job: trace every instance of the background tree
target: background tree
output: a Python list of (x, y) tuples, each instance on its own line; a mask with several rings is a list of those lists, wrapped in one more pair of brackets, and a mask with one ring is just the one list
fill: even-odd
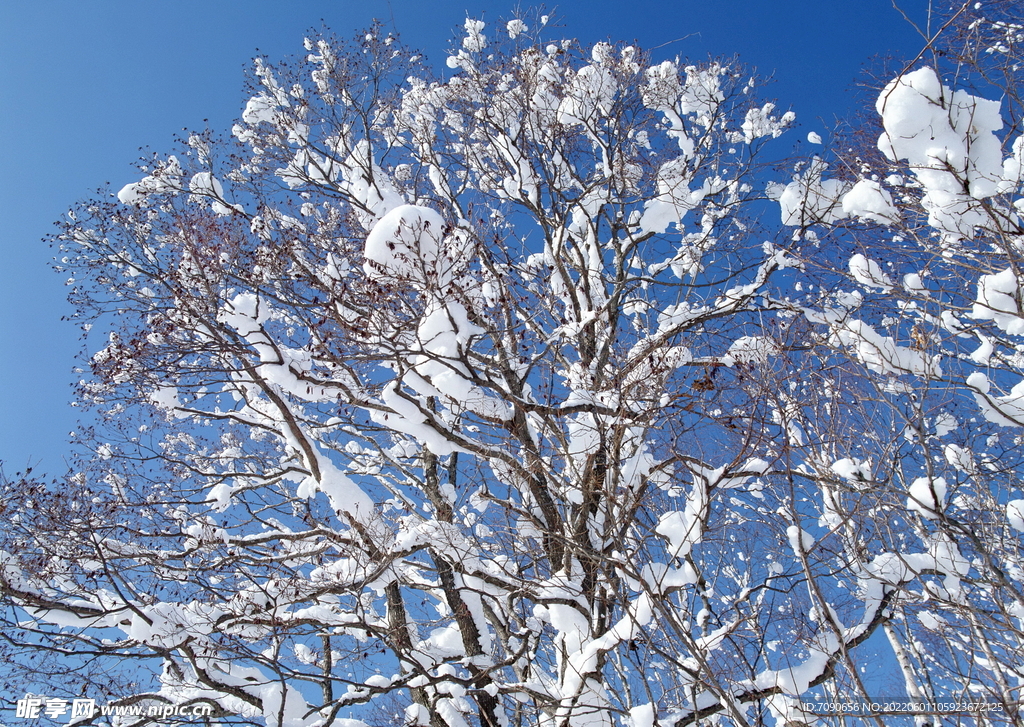
[[(788, 185), (775, 188), (785, 221), (830, 251), (808, 258), (828, 287), (811, 290), (805, 315), (815, 326), (815, 356), (859, 377), (861, 391), (835, 403), (848, 430), (857, 433), (818, 450), (813, 471), (830, 506), (836, 507), (835, 532), (847, 531), (843, 549), (851, 572), (865, 571), (903, 583), (884, 628), (910, 697), (924, 704), (952, 695), (999, 705), (1002, 715), (978, 712), (958, 719), (977, 723), (1020, 720), (1023, 591), (1022, 583), (1021, 425), (1021, 234), (1021, 41), (1024, 37), (1014, 3), (956, 4), (948, 14), (933, 16), (925, 51), (879, 91), (875, 107), (881, 124), (860, 131), (873, 146), (853, 144), (830, 180), (823, 161), (815, 160)], [(871, 417), (850, 416), (869, 402)], [(833, 391), (837, 377), (828, 377), (820, 389)], [(918, 718), (919, 724), (937, 723), (935, 716)], [(820, 423), (820, 409), (807, 416)]]

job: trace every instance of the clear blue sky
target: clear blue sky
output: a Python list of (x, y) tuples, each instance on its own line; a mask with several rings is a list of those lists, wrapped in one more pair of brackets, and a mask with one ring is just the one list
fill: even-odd
[[(228, 130), (246, 102), (242, 92), (244, 70), (257, 52), (276, 60), (300, 52), (305, 30), (323, 24), (344, 38), (376, 18), (393, 24), (407, 44), (422, 50), (435, 65), (442, 66), (451, 36), (467, 15), (492, 21), (514, 16), (515, 1), (462, 0), (433, 3), (404, 0), (92, 0), (0, 0), (0, 307), (0, 456), (9, 474), (32, 463), (38, 471), (60, 474), (76, 416), (68, 403), (78, 331), (59, 318), (69, 312), (62, 279), (48, 268), (52, 253), (41, 240), (65, 210), (107, 181), (115, 190), (138, 177), (132, 167), (141, 146), (166, 152), (183, 127)], [(914, 55), (921, 41), (886, 0), (593, 0), (547, 6), (561, 20), (564, 34), (588, 43), (601, 39), (636, 41), (659, 57), (739, 56), (744, 63), (778, 80), (767, 92), (798, 113), (794, 143), (814, 130), (826, 137), (836, 118), (852, 113), (850, 88), (865, 64), (878, 54)], [(921, 16), (927, 0), (901, 0), (909, 14)]]

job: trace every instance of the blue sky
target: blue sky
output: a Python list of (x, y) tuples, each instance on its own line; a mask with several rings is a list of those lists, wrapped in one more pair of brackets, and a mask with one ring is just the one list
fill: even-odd
[[(69, 431), (75, 429), (76, 413), (68, 404), (79, 331), (59, 318), (70, 313), (62, 278), (48, 269), (52, 253), (42, 239), (71, 205), (108, 181), (114, 190), (139, 177), (131, 167), (141, 148), (170, 151), (173, 135), (184, 128), (228, 130), (244, 106), (243, 73), (256, 53), (277, 60), (300, 52), (305, 30), (325, 25), (343, 38), (377, 19), (393, 24), (407, 44), (422, 50), (435, 66), (443, 66), (450, 39), (467, 15), (489, 21), (511, 18), (522, 3), (479, 0), (433, 3), (404, 0), (220, 0), (128, 1), (6, 0), (0, 3), (0, 262), (0, 457), (8, 474), (30, 465), (54, 475), (63, 471)], [(546, 6), (562, 25), (562, 35), (590, 43), (602, 39), (636, 41), (659, 57), (733, 57), (777, 80), (765, 93), (798, 113), (798, 127), (790, 136), (794, 144), (813, 130), (827, 137), (837, 118), (853, 113), (851, 86), (876, 55), (914, 56), (921, 41), (887, 0), (593, 0)], [(927, 0), (904, 0), (907, 12), (920, 17)]]

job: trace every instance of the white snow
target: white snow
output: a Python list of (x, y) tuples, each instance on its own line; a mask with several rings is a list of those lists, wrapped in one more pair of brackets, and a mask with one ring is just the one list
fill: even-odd
[(166, 162), (152, 173), (138, 182), (127, 184), (118, 192), (117, 196), (120, 202), (127, 205), (141, 206), (145, 204), (149, 195), (163, 193), (174, 193), (182, 191), (182, 180), (183, 172), (176, 157), (170, 156)]
[(150, 392), (149, 397), (150, 402), (158, 408), (178, 418), (184, 418), (189, 416), (179, 409), (180, 405), (177, 388), (172, 385), (161, 385)]
[(202, 172), (194, 175), (189, 184), (189, 189), (195, 199), (208, 202), (215, 213), (219, 215), (227, 215), (232, 213), (235, 208), (227, 206), (224, 202), (224, 191), (221, 182), (209, 172)]
[(831, 466), (832, 471), (842, 478), (855, 483), (862, 482), (869, 482), (872, 478), (872, 467), (870, 461), (861, 461), (850, 458), (845, 458), (835, 461)]
[(780, 203), (782, 224), (788, 226), (804, 226), (816, 223), (831, 223), (843, 218), (847, 214), (843, 211), (842, 200), (846, 190), (846, 185), (838, 180), (823, 178), (828, 166), (821, 158), (815, 157), (805, 172), (794, 177), (792, 182), (780, 189), (775, 185), (769, 187), (769, 195)]
[(973, 474), (977, 471), (971, 451), (952, 443), (944, 445), (943, 452), (944, 459), (951, 465), (961, 472), (968, 474)]
[(812, 548), (815, 542), (813, 536), (806, 531), (802, 529), (797, 525), (790, 525), (787, 529), (787, 537), (794, 552), (799, 554), (809, 552)]
[(907, 347), (898, 345), (892, 338), (880, 335), (869, 325), (861, 320), (851, 319), (842, 322), (833, 329), (833, 340), (852, 349), (860, 361), (873, 371), (884, 374), (895, 374), (910, 373), (918, 376), (941, 377), (942, 373), (938, 356), (931, 356), (921, 351)]
[(945, 506), (947, 494), (947, 486), (944, 478), (937, 478), (921, 477), (914, 480), (909, 489), (909, 497), (906, 504), (909, 509), (917, 512), (927, 519), (936, 519)]
[(487, 44), (486, 36), (482, 32), (485, 26), (484, 21), (475, 19), (467, 18), (464, 24), (466, 35), (463, 40), (463, 46), (469, 53), (477, 53), (483, 50)]
[(889, 290), (892, 286), (892, 281), (882, 270), (880, 265), (873, 260), (867, 258), (862, 254), (858, 253), (851, 257), (849, 264), (849, 268), (853, 277), (865, 287), (878, 289), (883, 292)]
[(924, 284), (921, 275), (917, 273), (907, 273), (903, 279), (903, 287), (909, 292), (916, 295), (929, 296), (928, 290)]
[[(379, 166), (373, 156), (373, 148), (368, 140), (362, 139), (352, 146), (350, 155), (338, 170), (342, 177), (337, 184), (341, 190), (352, 197), (358, 204), (356, 211), (362, 226), (367, 230), (373, 229), (377, 222), (394, 209), (405, 204), (405, 200), (396, 189), (390, 178)], [(305, 156), (303, 163), (310, 159)], [(313, 177), (314, 173), (310, 171), (309, 176)]]
[(408, 357), (413, 369), (402, 379), (422, 396), (440, 396), (451, 408), (463, 408), (488, 418), (505, 420), (511, 417), (508, 408), (469, 380), (469, 373), (462, 360), (471, 338), (480, 334), (484, 331), (469, 321), (468, 313), (462, 303), (431, 301), (420, 323), (417, 333), (418, 344), (416, 350), (421, 352)]
[(703, 477), (695, 476), (693, 486), (688, 494), (685, 510), (679, 511), (668, 511), (661, 515), (655, 531), (669, 541), (669, 552), (673, 557), (682, 558), (689, 554), (693, 546), (701, 542), (709, 503), (708, 481)]
[(1017, 138), (1014, 142), (1012, 148), (1011, 156), (1004, 160), (1003, 165), (1003, 180), (999, 185), (999, 192), (1016, 192), (1024, 181), (1024, 135)]
[(247, 124), (254, 125), (261, 123), (272, 123), (275, 119), (275, 114), (279, 107), (278, 100), (269, 94), (262, 93), (249, 99), (242, 114), (242, 118)]
[(876, 181), (865, 179), (861, 179), (847, 192), (842, 197), (842, 210), (846, 216), (852, 216), (885, 225), (893, 224), (898, 221), (899, 216), (890, 194)]
[(1009, 267), (1001, 272), (980, 276), (977, 286), (977, 297), (972, 309), (972, 317), (978, 320), (992, 320), (1000, 328), (1009, 334), (1018, 335), (1024, 334), (1024, 314), (1019, 307), (1022, 296), (1021, 285), (1013, 268)]
[(696, 148), (696, 142), (687, 131), (687, 118), (698, 126), (706, 128), (712, 123), (718, 109), (725, 97), (721, 89), (721, 77), (728, 73), (728, 68), (715, 63), (705, 69), (687, 65), (685, 82), (680, 81), (678, 65), (670, 60), (649, 68), (645, 72), (646, 83), (640, 90), (645, 105), (662, 113), (669, 127), (668, 136), (674, 138), (684, 158), (691, 159)]
[(393, 382), (384, 387), (381, 393), (381, 400), (391, 411), (385, 412), (374, 409), (370, 411), (371, 418), (377, 423), (390, 429), (410, 435), (420, 442), (430, 451), (440, 456), (467, 451), (461, 445), (429, 423), (427, 412), (419, 406), (416, 400), (400, 390), (398, 382)]
[(1006, 503), (1006, 515), (1009, 523), (1012, 528), (1019, 532), (1024, 533), (1024, 499), (1014, 499)]
[(991, 383), (986, 375), (977, 371), (967, 377), (966, 382), (967, 386), (974, 390), (974, 397), (985, 418), (989, 421), (1007, 427), (1015, 427), (1024, 426), (1024, 380), (1018, 382), (1006, 396), (995, 396), (990, 394)]
[(413, 282), (419, 285), (426, 285), (429, 280), (444, 284), (443, 276), (445, 271), (439, 268), (441, 261), (439, 250), (445, 227), (444, 219), (433, 209), (416, 205), (401, 205), (391, 210), (376, 223), (366, 238), (364, 254), (367, 261), (364, 267), (366, 274), (372, 277), (380, 276)]
[(639, 226), (642, 232), (664, 233), (670, 225), (674, 224), (680, 227), (687, 212), (697, 207), (707, 194), (720, 191), (720, 185), (715, 185), (713, 180), (705, 180), (701, 188), (694, 190), (690, 189), (689, 184), (692, 179), (692, 173), (684, 157), (677, 157), (664, 163), (659, 170), (658, 177), (657, 196), (645, 202), (645, 209), (639, 221)]
[(655, 723), (655, 705), (649, 702), (631, 708), (627, 720), (628, 727), (654, 727)]
[(995, 195), (1003, 178), (1003, 169), (1000, 140), (994, 132), (1002, 128), (999, 102), (982, 99), (961, 91), (952, 91), (941, 83), (931, 68), (925, 67), (893, 80), (883, 90), (875, 104), (885, 129), (877, 146), (892, 160), (906, 160), (925, 191), (923, 205), (929, 213), (929, 223), (948, 239), (971, 239), (973, 227), (987, 224), (984, 214), (972, 201)]
[(786, 112), (780, 119), (771, 115), (775, 108), (775, 103), (766, 103), (762, 107), (749, 109), (741, 127), (744, 141), (749, 144), (755, 140), (767, 136), (777, 138), (783, 133), (787, 126), (795, 120), (796, 116), (792, 111)]
[(942, 412), (935, 417), (934, 423), (935, 431), (935, 436), (940, 437), (944, 436), (950, 432), (955, 431), (959, 426), (958, 419), (948, 412)]
[(529, 30), (527, 25), (521, 19), (514, 19), (507, 22), (506, 27), (509, 37), (509, 38), (514, 39)]
[(569, 126), (590, 124), (600, 115), (605, 115), (610, 111), (618, 90), (618, 85), (611, 70), (600, 65), (594, 64), (581, 68), (571, 80), (556, 113), (558, 122)]
[(763, 367), (769, 363), (770, 359), (780, 354), (781, 350), (778, 344), (770, 338), (763, 336), (742, 336), (732, 343), (726, 355), (722, 357), (722, 363), (730, 367), (739, 364), (745, 364)]

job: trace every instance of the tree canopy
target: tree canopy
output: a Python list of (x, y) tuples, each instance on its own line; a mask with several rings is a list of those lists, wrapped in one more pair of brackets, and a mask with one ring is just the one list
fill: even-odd
[(247, 105), (230, 134), (190, 133), (172, 154), (143, 159), (137, 181), (79, 206), (56, 236), (87, 340), (78, 400), (94, 412), (78, 435), (81, 457), (59, 483), (7, 477), (2, 500), (11, 525), (0, 537), (4, 678), (13, 688), (86, 695), (128, 711), (74, 718), (134, 725), (195, 720), (272, 726), (428, 725), (432, 727), (891, 724), (911, 707), (916, 724), (1015, 724), (1024, 676), (1024, 502), (1021, 492), (1024, 154), (1018, 77), (1024, 33), (1009, 7), (964, 7), (946, 16), (925, 53), (875, 91), (877, 119), (819, 157), (786, 160), (779, 140), (795, 117), (759, 95), (758, 82), (735, 63), (658, 60), (634, 45), (548, 40), (541, 16), (491, 26), (469, 18), (441, 76), (379, 25), (346, 42), (310, 36), (304, 56), (279, 65), (256, 59)]

